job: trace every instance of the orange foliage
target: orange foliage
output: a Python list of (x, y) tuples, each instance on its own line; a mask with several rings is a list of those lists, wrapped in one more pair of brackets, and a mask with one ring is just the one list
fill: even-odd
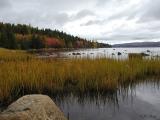
[(63, 47), (64, 46), (63, 42), (56, 38), (46, 37), (48, 38), (45, 38), (46, 43), (47, 47), (56, 47), (54, 48), (59, 47)]

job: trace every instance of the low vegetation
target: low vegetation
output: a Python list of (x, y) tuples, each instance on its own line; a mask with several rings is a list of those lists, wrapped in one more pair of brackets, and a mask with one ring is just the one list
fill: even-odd
[(18, 97), (25, 94), (34, 93), (40, 93), (51, 94), (59, 92), (73, 92), (78, 91), (76, 92), (97, 91), (113, 91), (118, 89), (124, 85), (129, 84), (135, 82), (140, 79), (144, 79), (149, 76), (160, 77), (160, 61), (156, 59), (141, 59), (132, 57), (132, 59), (124, 60), (119, 60), (103, 58), (91, 59), (87, 58), (79, 59), (75, 59), (55, 60), (51, 58), (46, 59), (42, 59), (34, 57), (34, 56), (29, 54), (24, 51), (15, 51), (0, 49), (0, 99), (1, 103), (9, 102)]

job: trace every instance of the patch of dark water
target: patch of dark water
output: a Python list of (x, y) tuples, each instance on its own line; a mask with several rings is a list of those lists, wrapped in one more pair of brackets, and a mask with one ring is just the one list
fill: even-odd
[(72, 93), (63, 96), (58, 96), (54, 97), (54, 99), (56, 103), (70, 120), (160, 120), (160, 91), (159, 82), (146, 82), (144, 83), (140, 83), (130, 86), (126, 88), (122, 88), (118, 90), (113, 92), (99, 93), (76, 94)]

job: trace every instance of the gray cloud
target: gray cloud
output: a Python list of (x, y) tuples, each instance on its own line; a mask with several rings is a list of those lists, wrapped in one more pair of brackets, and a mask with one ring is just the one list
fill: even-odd
[(54, 29), (66, 30), (65, 32), (71, 33), (71, 34), (83, 36), (89, 38), (93, 38), (113, 41), (118, 39), (122, 41), (137, 40), (147, 40), (156, 39), (160, 38), (160, 0), (86, 0), (43, 0), (0, 0), (0, 22), (8, 22), (15, 23), (30, 24), (34, 26), (38, 26), (41, 28), (47, 27)]
[(102, 41), (106, 41), (117, 44), (118, 43), (124, 42), (122, 43), (129, 42), (133, 42), (138, 41), (136, 42), (140, 41), (140, 42), (144, 41), (148, 41), (157, 40), (155, 41), (159, 40), (160, 36), (160, 35), (157, 34), (160, 34), (160, 32), (156, 32), (158, 33), (147, 33), (149, 34), (143, 33), (145, 34), (141, 33), (136, 33), (128, 35), (129, 34), (116, 34), (110, 37), (105, 36), (107, 37), (101, 37), (95, 38)]
[(0, 0), (0, 9), (2, 9), (6, 8), (11, 7), (11, 6), (8, 0)]
[(87, 26), (96, 25), (100, 25), (105, 24), (105, 20), (90, 20), (85, 23), (81, 24), (81, 26)]
[(75, 15), (73, 17), (74, 19), (78, 19), (88, 16), (93, 16), (97, 15), (93, 12), (89, 10), (85, 9), (80, 11)]
[(96, 6), (100, 6), (101, 7), (105, 5), (107, 4), (105, 3), (109, 3), (113, 0), (99, 0), (96, 2)]
[(151, 21), (160, 20), (160, 0), (153, 0), (155, 1), (150, 0), (146, 2), (145, 3), (144, 5), (141, 9), (141, 15), (140, 22), (144, 22)]
[(51, 20), (52, 20), (56, 23), (54, 24), (63, 25), (69, 21), (70, 19), (68, 15), (69, 14), (63, 13), (58, 13), (60, 14), (56, 14), (52, 16), (51, 15)]
[(113, 3), (113, 2), (116, 3), (120, 4), (125, 3), (126, 3), (126, 5), (128, 0), (97, 0), (96, 3), (97, 6), (102, 7), (106, 5), (109, 5)]
[(130, 19), (135, 19), (133, 18), (137, 17), (138, 13), (138, 9), (132, 9), (134, 10), (131, 9), (129, 10), (125, 11), (127, 10), (123, 11), (122, 11), (109, 17), (108, 20), (113, 20), (118, 19), (125, 18), (129, 20)]

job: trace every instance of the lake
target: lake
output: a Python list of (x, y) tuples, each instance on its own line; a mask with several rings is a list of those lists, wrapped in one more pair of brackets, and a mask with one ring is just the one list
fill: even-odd
[[(55, 97), (54, 100), (55, 100), (57, 105), (58, 105), (68, 118), (70, 120), (160, 120), (160, 83), (158, 82), (140, 82), (142, 83), (137, 83), (131, 86), (127, 86), (126, 88), (121, 88), (116, 91), (112, 92), (108, 91), (108, 93), (98, 93), (76, 94), (72, 94), (61, 96)], [(82, 58), (87, 57), (94, 58), (99, 57), (103, 57), (119, 59), (127, 59), (129, 53), (144, 53), (149, 54), (149, 57), (156, 57), (160, 56), (160, 48), (101, 48), (97, 49), (83, 49), (66, 52), (61, 52), (60, 54), (70, 58), (76, 58), (74, 57)], [(122, 55), (118, 55), (118, 52), (122, 53), (120, 54)]]
[[(56, 103), (61, 109), (69, 120), (160, 120), (160, 83), (156, 81), (152, 80), (143, 80), (140, 82), (134, 83), (131, 85), (124, 85), (123, 87), (119, 88), (118, 87), (116, 91), (106, 91), (102, 93), (96, 92), (92, 93), (65, 93), (59, 94), (54, 96), (53, 99)], [(83, 58), (87, 57), (91, 58), (104, 57), (118, 59), (127, 59), (129, 53), (144, 53), (150, 55), (147, 57), (151, 58), (160, 57), (160, 48), (100, 48), (98, 49), (80, 49), (67, 51), (63, 51), (49, 52), (51, 53), (47, 54), (47, 57), (72, 58)], [(42, 56), (42, 57), (46, 57), (46, 56)]]
[(156, 48), (107, 48), (85, 49), (79, 49), (67, 51), (54, 51), (47, 54), (41, 54), (38, 56), (42, 57), (46, 57), (63, 58), (82, 58), (87, 57), (91, 58), (104, 57), (118, 59), (124, 59), (128, 58), (128, 54), (131, 53), (144, 53), (149, 55), (149, 57), (160, 57), (160, 48), (154, 47)]
[(125, 89), (117, 90), (116, 92), (104, 94), (99, 94), (77, 95), (72, 94), (64, 96), (63, 98), (61, 97), (57, 97), (53, 100), (55, 100), (57, 104), (69, 119), (70, 120), (160, 120), (160, 90), (159, 86), (160, 84), (156, 82), (151, 82), (147, 83), (140, 83), (129, 87)]

